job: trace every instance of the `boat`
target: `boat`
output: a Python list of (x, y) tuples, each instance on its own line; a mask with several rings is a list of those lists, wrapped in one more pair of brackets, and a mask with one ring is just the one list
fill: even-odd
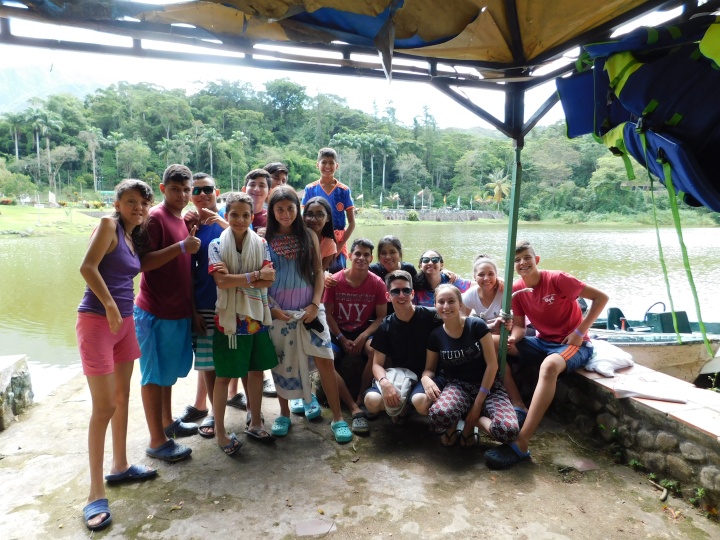
[[(661, 301), (648, 308), (642, 321), (627, 320), (619, 308), (612, 307), (607, 309), (607, 318), (597, 320), (588, 332), (591, 338), (605, 340), (630, 354), (635, 362), (649, 368), (692, 383), (704, 375), (720, 372), (720, 323), (704, 323), (712, 354), (708, 350), (697, 322), (689, 322), (684, 311), (675, 312), (680, 333), (680, 343), (673, 327), (672, 313), (664, 311), (665, 306)], [(663, 312), (650, 312), (657, 305), (662, 305)]]

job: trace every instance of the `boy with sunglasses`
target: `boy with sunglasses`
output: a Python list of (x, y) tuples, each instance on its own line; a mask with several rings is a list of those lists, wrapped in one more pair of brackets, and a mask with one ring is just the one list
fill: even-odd
[[(410, 413), (410, 403), (421, 415), (427, 415), (431, 404), (420, 381), (426, 362), (427, 339), (432, 331), (443, 323), (437, 316), (434, 308), (421, 307), (413, 304), (414, 295), (412, 278), (408, 272), (401, 270), (395, 270), (386, 275), (386, 299), (392, 303), (395, 312), (384, 319), (375, 333), (371, 345), (375, 352), (373, 358), (372, 371), (375, 382), (365, 393), (364, 403), (370, 413), (378, 413), (387, 408), (399, 407), (400, 403), (400, 396), (394, 385), (386, 378), (385, 361), (390, 357), (393, 368), (406, 368), (417, 374), (417, 382), (408, 395), (408, 402), (400, 413), (392, 419), (397, 424), (402, 424)], [(442, 380), (438, 377), (435, 381), (439, 388), (443, 387)]]
[(193, 176), (191, 199), (195, 209), (187, 212), (184, 217), (189, 230), (196, 226), (196, 237), (202, 242), (198, 252), (192, 256), (191, 261), (194, 289), (193, 329), (195, 345), (195, 358), (194, 367), (198, 374), (198, 378), (195, 403), (187, 406), (182, 417), (183, 421), (195, 421), (207, 416), (199, 427), (199, 434), (206, 438), (211, 438), (215, 435), (213, 414), (208, 415), (206, 406), (208, 397), (212, 400), (215, 377), (212, 343), (213, 342), (215, 306), (217, 291), (214, 279), (208, 273), (208, 247), (211, 241), (219, 237), (228, 224), (224, 217), (224, 212), (218, 208), (217, 202), (218, 190), (213, 177), (200, 171)]

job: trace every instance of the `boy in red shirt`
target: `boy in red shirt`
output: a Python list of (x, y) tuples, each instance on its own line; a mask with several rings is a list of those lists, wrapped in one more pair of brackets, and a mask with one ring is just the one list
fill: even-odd
[[(554, 396), (557, 378), (564, 373), (570, 373), (586, 365), (593, 352), (592, 345), (587, 335), (587, 331), (605, 307), (608, 297), (605, 293), (588, 285), (565, 272), (539, 270), (537, 265), (541, 259), (526, 240), (516, 246), (514, 268), (520, 278), (513, 283), (513, 293), (529, 287), (533, 290), (516, 295), (512, 300), (513, 326), (507, 345), (516, 348), (520, 363), (533, 364), (540, 367), (538, 384), (534, 392), (531, 404), (517, 439), (514, 443), (503, 445), (485, 452), (486, 465), (491, 468), (508, 468), (521, 461), (530, 458), (529, 442), (538, 427)], [(522, 400), (508, 368), (505, 378), (505, 384), (513, 403), (520, 404)], [(585, 318), (577, 301), (578, 297), (591, 300), (592, 304)], [(526, 316), (538, 332), (536, 337), (525, 337), (525, 320)], [(524, 416), (525, 412), (521, 408), (519, 416)]]

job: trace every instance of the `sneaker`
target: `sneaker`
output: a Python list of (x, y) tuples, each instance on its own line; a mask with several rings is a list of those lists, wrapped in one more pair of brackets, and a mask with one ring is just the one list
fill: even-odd
[(277, 393), (274, 382), (272, 378), (268, 378), (263, 381), (263, 388), (262, 392), (264, 396), (269, 397), (277, 397)]
[(187, 423), (183, 422), (179, 419), (177, 419), (163, 430), (165, 434), (169, 439), (191, 436), (197, 434), (199, 429), (198, 425), (194, 423)]

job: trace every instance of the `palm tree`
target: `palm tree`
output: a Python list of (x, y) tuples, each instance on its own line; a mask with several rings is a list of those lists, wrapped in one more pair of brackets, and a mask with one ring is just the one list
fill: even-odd
[(385, 191), (386, 165), (387, 157), (396, 155), (397, 151), (397, 145), (390, 135), (381, 135), (376, 138), (375, 144), (381, 154), (383, 159), (382, 178), (382, 190)]
[(116, 175), (119, 180), (120, 176), (119, 171), (119, 146), (122, 142), (126, 140), (124, 134), (120, 132), (110, 132), (106, 140), (108, 145), (115, 150), (116, 162)]
[(214, 128), (209, 128), (203, 132), (201, 137), (201, 141), (207, 145), (210, 161), (210, 176), (214, 176), (213, 165), (213, 144), (223, 141), (222, 135)]
[[(243, 156), (244, 150), (245, 145), (249, 143), (250, 139), (245, 135), (244, 131), (240, 130), (236, 130), (232, 132), (230, 140), (237, 143), (239, 147), (240, 155)], [(231, 192), (234, 186), (233, 179), (233, 172), (234, 164), (233, 153), (229, 151), (231, 162), (230, 180), (231, 186)], [(240, 180), (238, 183), (238, 188), (240, 185)]]
[(40, 172), (41, 168), (40, 163), (40, 149), (39, 145), (40, 133), (40, 118), (42, 113), (42, 109), (38, 107), (30, 107), (23, 113), (25, 120), (32, 128), (34, 132), (34, 137), (37, 160), (37, 182), (40, 186)]
[(48, 177), (51, 191), (55, 191), (55, 185), (54, 176), (52, 172), (50, 149), (50, 136), (52, 132), (57, 132), (61, 131), (64, 125), (60, 116), (60, 115), (52, 111), (42, 110), (36, 120), (39, 134), (45, 139), (48, 165)]
[(490, 174), (490, 179), (493, 181), (488, 183), (485, 186), (493, 191), (492, 200), (497, 203), (497, 209), (499, 210), (500, 203), (502, 202), (503, 198), (510, 194), (511, 188), (508, 175), (501, 169), (497, 169)]
[(156, 143), (156, 149), (162, 158), (164, 156), (166, 163), (166, 168), (169, 164), (169, 156), (173, 148), (174, 144), (173, 140), (169, 138), (163, 137), (162, 140)]
[(15, 147), (15, 155), (16, 161), (19, 160), (19, 137), (20, 131), (26, 120), (25, 116), (21, 113), (12, 113), (8, 112), (3, 115), (7, 123), (12, 134)]
[(97, 151), (105, 141), (102, 135), (102, 131), (98, 128), (94, 127), (90, 127), (88, 130), (79, 132), (79, 138), (85, 142), (88, 148), (90, 159), (92, 163), (93, 177), (93, 182), (94, 190), (98, 191), (97, 160)]

